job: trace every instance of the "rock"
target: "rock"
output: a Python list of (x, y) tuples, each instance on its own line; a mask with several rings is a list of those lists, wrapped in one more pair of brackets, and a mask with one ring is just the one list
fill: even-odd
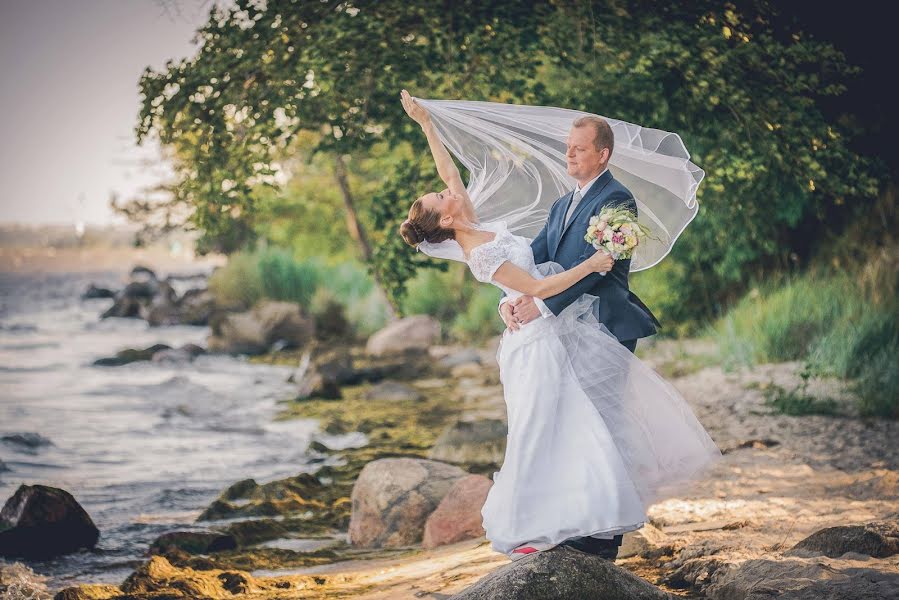
[(371, 401), (415, 402), (423, 400), (424, 396), (417, 390), (411, 386), (403, 383), (392, 381), (385, 381), (375, 385), (365, 392), (365, 399)]
[(252, 478), (241, 480), (233, 484), (224, 490), (221, 495), (221, 498), (227, 500), (234, 500), (248, 498), (258, 487), (258, 483)]
[(98, 287), (95, 284), (91, 283), (82, 295), (81, 299), (98, 299), (115, 298), (115, 292), (107, 288)]
[(651, 524), (647, 523), (641, 529), (625, 533), (617, 556), (619, 558), (627, 558), (653, 552), (663, 547), (668, 543), (668, 539), (665, 533)]
[(422, 544), (426, 548), (431, 548), (460, 541), (479, 537), (485, 534), (482, 524), (481, 510), (493, 481), (482, 475), (472, 474), (463, 477), (454, 483), (435, 510), (426, 520)]
[(863, 525), (840, 526), (823, 529), (816, 532), (799, 542), (785, 554), (792, 556), (807, 556), (822, 555), (835, 558), (849, 552), (853, 552), (870, 556), (874, 558), (885, 558), (899, 553), (899, 520), (873, 522)]
[(93, 548), (99, 537), (99, 532), (88, 514), (69, 493), (62, 489), (41, 485), (21, 485), (0, 511), (0, 556), (42, 560), (73, 552), (81, 548)]
[(160, 284), (154, 280), (150, 281), (132, 281), (128, 283), (118, 296), (122, 298), (126, 298), (150, 301), (160, 292)]
[(410, 350), (425, 350), (435, 342), (440, 337), (440, 323), (435, 319), (426, 315), (415, 315), (395, 321), (371, 336), (366, 345), (366, 352), (371, 355), (378, 356), (395, 353), (400, 353)]
[(209, 290), (205, 288), (194, 288), (186, 291), (181, 298), (177, 301), (179, 323), (187, 325), (204, 326), (208, 324), (211, 317), (219, 309), (215, 298)]
[(142, 281), (157, 281), (158, 278), (154, 271), (148, 267), (141, 265), (134, 266), (130, 272), (130, 279)]
[(451, 368), (450, 373), (452, 377), (459, 379), (465, 377), (477, 377), (482, 374), (483, 370), (479, 363), (468, 362), (466, 363), (459, 364)]
[(335, 299), (328, 297), (314, 313), (316, 337), (321, 340), (341, 340), (346, 338), (351, 335), (352, 329), (350, 324), (346, 317), (345, 307)]
[(141, 302), (137, 298), (121, 297), (116, 297), (113, 306), (101, 314), (102, 319), (113, 317), (124, 318), (140, 318), (142, 313), (143, 308)]
[(308, 448), (313, 451), (323, 453), (327, 453), (333, 450), (326, 445), (317, 440), (313, 440), (309, 445)]
[(481, 364), (481, 359), (480, 352), (475, 349), (468, 348), (448, 355), (443, 357), (438, 361), (438, 365), (444, 368), (451, 369), (458, 366), (466, 364)]
[(322, 490), (323, 484), (315, 475), (302, 473), (294, 477), (274, 481), (261, 485), (252, 480), (243, 480), (231, 486), (198, 517), (197, 521), (215, 520), (240, 516), (274, 516), (297, 512), (303, 512), (313, 507), (322, 508), (321, 503), (314, 499)]
[(285, 342), (284, 347), (302, 347), (314, 336), (314, 322), (303, 314), (298, 304), (287, 302), (261, 301), (249, 312), (228, 314), (217, 324), (209, 341), (209, 350), (237, 354), (259, 354), (268, 350), (270, 346), (280, 341)]
[(9, 471), (11, 470), (2, 460), (1, 458), (0, 460), (0, 472)]
[(25, 432), (21, 433), (17, 433), (4, 435), (0, 437), (0, 441), (18, 447), (27, 451), (33, 451), (40, 447), (53, 445), (51, 440), (35, 432)]
[(446, 427), (439, 436), (428, 455), (431, 459), (455, 463), (472, 464), (501, 464), (504, 458), (507, 429), (507, 425), (500, 419), (486, 419), (477, 421), (459, 421)]
[(305, 362), (301, 364), (296, 374), (292, 376), (298, 380), (297, 399), (317, 398), (330, 399), (338, 399), (342, 397), (340, 386), (356, 378), (352, 368), (352, 359), (348, 351), (342, 349), (323, 353), (310, 365), (308, 355), (304, 357)]
[[(165, 296), (161, 295), (154, 299), (147, 312), (147, 321), (151, 326), (174, 325), (180, 324), (200, 326), (207, 325), (214, 312), (218, 309), (215, 299), (207, 289), (190, 289), (180, 298), (176, 299), (173, 295)], [(168, 283), (164, 282), (161, 286), (171, 287)]]
[(642, 579), (609, 561), (562, 545), (550, 550), (530, 555), (498, 568), (461, 593), (451, 596), (452, 600), (657, 600), (670, 599), (669, 595)]
[(170, 346), (163, 344), (153, 344), (155, 345), (142, 349), (128, 349), (120, 351), (113, 357), (106, 357), (95, 360), (93, 366), (120, 366), (134, 362), (151, 360), (155, 354), (162, 351), (171, 350)]
[(426, 520), (456, 481), (468, 474), (456, 466), (429, 460), (413, 458), (383, 458), (368, 463), (363, 468), (354, 484), (351, 495), (352, 511), (349, 529), (349, 538), (352, 545), (364, 547), (393, 547), (414, 544), (422, 540)]
[(0, 559), (0, 597), (4, 600), (49, 600), (52, 596), (46, 584), (47, 577), (37, 573), (30, 567), (18, 561), (8, 563)]
[(150, 545), (147, 555), (165, 554), (174, 550), (180, 550), (192, 554), (207, 554), (213, 552), (236, 549), (238, 545), (234, 536), (217, 532), (207, 531), (176, 531), (162, 534)]
[(715, 600), (729, 600), (736, 599), (757, 600), (779, 598), (785, 600), (883, 600), (889, 598), (899, 598), (899, 574), (854, 565), (826, 564), (827, 559), (796, 559), (789, 560), (750, 559), (737, 564), (716, 564), (709, 568), (712, 572), (703, 589), (703, 596)]
[(192, 362), (198, 356), (205, 353), (205, 349), (195, 344), (187, 344), (177, 349), (166, 349), (153, 353), (151, 360), (155, 363), (180, 364)]
[(198, 571), (189, 568), (179, 569), (173, 566), (164, 557), (154, 556), (128, 576), (119, 588), (129, 597), (188, 598), (204, 599), (209, 598), (224, 598), (250, 592), (250, 579), (247, 573), (236, 571)]
[(117, 600), (122, 598), (121, 591), (118, 586), (107, 584), (83, 584), (75, 586), (63, 588), (53, 596), (53, 600)]

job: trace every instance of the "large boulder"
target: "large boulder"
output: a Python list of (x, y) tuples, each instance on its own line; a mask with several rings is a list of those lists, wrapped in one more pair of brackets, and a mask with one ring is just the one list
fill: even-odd
[(452, 486), (467, 473), (458, 467), (430, 460), (414, 458), (384, 458), (370, 462), (363, 468), (354, 484), (351, 496), (352, 511), (349, 529), (350, 542), (355, 546), (366, 547), (394, 547), (415, 544), (422, 541), (426, 519), (436, 508)]
[(670, 596), (646, 581), (605, 559), (565, 546), (559, 546), (550, 550), (532, 554), (498, 568), (461, 593), (451, 596), (452, 600), (668, 600)]
[(822, 555), (835, 558), (849, 552), (867, 555), (876, 558), (885, 558), (899, 553), (899, 519), (868, 523), (864, 525), (855, 525), (831, 527), (820, 530), (800, 541), (786, 554), (796, 556), (807, 556)]
[(209, 350), (235, 354), (258, 354), (266, 352), (275, 342), (280, 342), (285, 347), (302, 347), (314, 336), (314, 321), (305, 315), (298, 304), (288, 302), (260, 301), (249, 312), (228, 314), (217, 323), (209, 340)]
[(476, 421), (459, 421), (446, 427), (441, 433), (428, 455), (431, 459), (454, 463), (471, 464), (499, 464), (503, 463), (507, 433), (507, 425), (500, 419), (485, 419)]
[(440, 335), (440, 325), (438, 321), (428, 315), (415, 315), (398, 320), (388, 325), (371, 336), (366, 345), (366, 352), (371, 355), (378, 356), (416, 350), (425, 350), (437, 341)]
[(479, 537), (485, 534), (482, 524), (481, 510), (493, 482), (483, 475), (471, 474), (456, 481), (441, 501), (437, 508), (426, 520), (422, 544), (426, 548), (431, 548), (460, 541)]
[(73, 552), (81, 548), (93, 548), (99, 537), (99, 531), (87, 513), (69, 493), (62, 489), (41, 485), (21, 485), (0, 512), (0, 556), (41, 560)]
[(702, 595), (713, 600), (732, 600), (736, 599), (757, 600), (776, 598), (783, 600), (884, 600), (890, 598), (899, 598), (899, 572), (876, 568), (875, 564), (843, 561), (819, 557), (815, 559), (796, 558), (783, 560), (767, 559), (751, 559), (735, 564), (712, 563), (704, 570), (708, 575), (702, 579), (709, 585), (702, 585)]

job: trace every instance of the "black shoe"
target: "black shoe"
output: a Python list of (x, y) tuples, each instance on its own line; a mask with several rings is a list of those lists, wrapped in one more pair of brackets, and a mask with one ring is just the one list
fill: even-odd
[(602, 558), (613, 561), (617, 558), (619, 544), (617, 539), (610, 540), (594, 538), (589, 537), (578, 537), (565, 540), (562, 544), (587, 553), (599, 556)]

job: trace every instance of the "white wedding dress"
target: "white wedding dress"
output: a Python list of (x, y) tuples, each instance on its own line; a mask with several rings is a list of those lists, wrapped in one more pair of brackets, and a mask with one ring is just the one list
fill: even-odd
[[(501, 470), (493, 474), (493, 483), (481, 512), (486, 536), (494, 550), (508, 554), (523, 543), (558, 544), (571, 537), (584, 536), (606, 537), (640, 528), (647, 519), (646, 510), (651, 503), (686, 482), (722, 455), (677, 390), (620, 344), (594, 317), (590, 307), (597, 297), (585, 294), (558, 315), (534, 320), (515, 332), (505, 331), (497, 354), (508, 417), (507, 445)], [(477, 280), (494, 284), (512, 298), (522, 295), (493, 281), (494, 272), (507, 260), (541, 279), (546, 268), (536, 266), (528, 239), (509, 232), (504, 223), (480, 224), (479, 228), (496, 233), (493, 240), (473, 248), (466, 262)], [(561, 268), (557, 263), (546, 263), (557, 273)]]

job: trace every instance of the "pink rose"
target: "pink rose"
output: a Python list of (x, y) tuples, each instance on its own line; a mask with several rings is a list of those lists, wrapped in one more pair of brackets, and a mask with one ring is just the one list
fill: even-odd
[(624, 243), (624, 239), (625, 239), (623, 235), (617, 233), (612, 236), (612, 241), (617, 244), (621, 244)]

